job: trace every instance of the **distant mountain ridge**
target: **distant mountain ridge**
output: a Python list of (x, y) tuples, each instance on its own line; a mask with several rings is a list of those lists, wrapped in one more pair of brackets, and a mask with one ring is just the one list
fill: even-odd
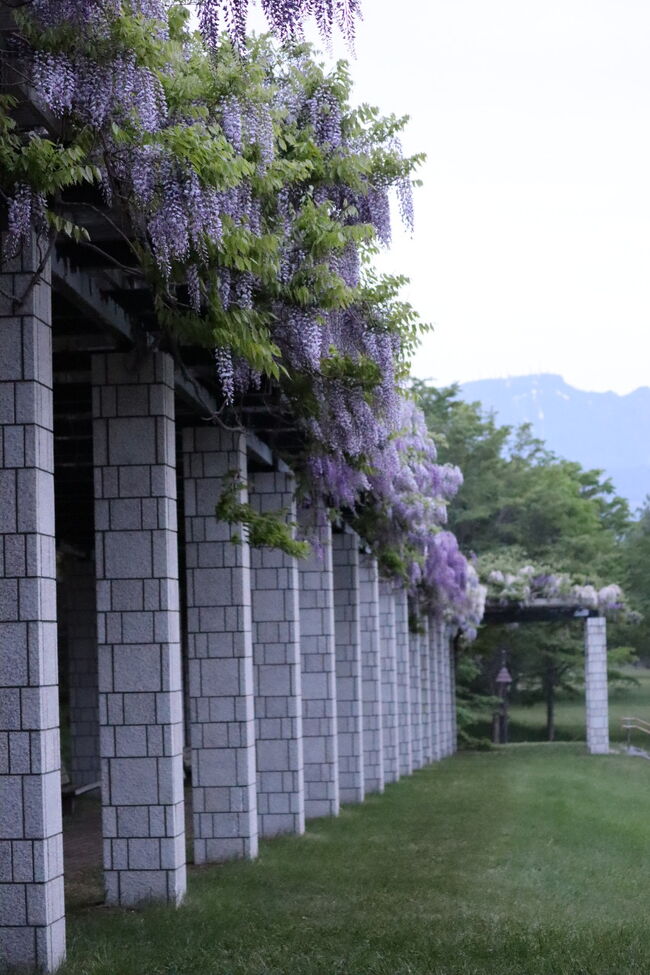
[(462, 398), (468, 402), (479, 400), (485, 408), (496, 411), (498, 423), (515, 426), (530, 421), (534, 432), (559, 456), (577, 461), (587, 468), (602, 468), (612, 480), (618, 493), (627, 498), (633, 511), (640, 506), (650, 491), (650, 387), (641, 387), (626, 395), (581, 391), (567, 384), (558, 374), (540, 374), (500, 379), (479, 380), (462, 384), (460, 388)]

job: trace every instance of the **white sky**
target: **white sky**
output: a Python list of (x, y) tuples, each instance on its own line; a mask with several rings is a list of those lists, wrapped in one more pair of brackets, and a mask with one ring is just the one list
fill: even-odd
[[(383, 266), (410, 275), (409, 298), (436, 331), (425, 339), (413, 366), (415, 373), (441, 383), (538, 372), (556, 372), (578, 388), (627, 392), (650, 381), (650, 3), (644, 0), (365, 0), (352, 69), (359, 99), (412, 118), (404, 142), (408, 151), (426, 151), (429, 160), (420, 173), (426, 185), (416, 194), (416, 233), (411, 240), (399, 232)], [(336, 43), (334, 54), (348, 56), (343, 44)]]
[(405, 144), (410, 151), (425, 151), (429, 159), (421, 174), (426, 184), (416, 195), (416, 231), (412, 241), (399, 234), (385, 265), (411, 276), (410, 297), (424, 319), (436, 325), (414, 362), (414, 372), (442, 383), (534, 372), (557, 372), (579, 388), (625, 392), (650, 382), (650, 2), (641, 0), (363, 0), (364, 20), (359, 26), (353, 73), (360, 99), (376, 103), (382, 110), (412, 115)]

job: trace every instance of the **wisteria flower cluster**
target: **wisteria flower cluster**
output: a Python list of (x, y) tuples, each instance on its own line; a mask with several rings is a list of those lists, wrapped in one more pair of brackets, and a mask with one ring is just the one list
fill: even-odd
[[(302, 36), (302, 28), (305, 21), (311, 17), (316, 21), (323, 37), (328, 38), (335, 24), (339, 27), (350, 44), (354, 40), (355, 20), (360, 14), (359, 0), (307, 0), (262, 0), (261, 6), (271, 30), (284, 41), (294, 40)], [(249, 0), (196, 0), (201, 28), (207, 42), (212, 46), (217, 46), (225, 28), (235, 43), (241, 47), (245, 46)]]
[(584, 609), (596, 610), (604, 616), (627, 615), (625, 595), (618, 584), (610, 584), (599, 587), (590, 583), (577, 583), (566, 573), (552, 571), (548, 568), (529, 564), (513, 568), (491, 568), (492, 559), (488, 557), (484, 563), (485, 577), (489, 598), (499, 605), (514, 605), (527, 606), (537, 600)]
[(447, 507), (462, 484), (462, 474), (456, 466), (438, 464), (436, 448), (421, 411), (410, 399), (402, 394), (397, 426), (384, 445), (369, 456), (370, 471), (367, 478), (364, 505), (356, 514), (354, 523), (362, 536), (372, 542), (385, 569), (399, 572), (431, 612), (464, 629), (467, 634), (474, 636), (483, 612), (485, 589), (479, 582), (475, 569), (460, 550), (455, 534), (444, 529)]

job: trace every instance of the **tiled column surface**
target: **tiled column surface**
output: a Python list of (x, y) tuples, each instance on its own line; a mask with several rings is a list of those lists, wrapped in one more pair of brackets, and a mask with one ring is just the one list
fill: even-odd
[(408, 776), (413, 770), (412, 746), (411, 735), (411, 704), (409, 643), (408, 620), (408, 598), (405, 588), (399, 587), (394, 592), (397, 672), (398, 706), (399, 774)]
[[(318, 538), (309, 557), (299, 561), (302, 717), (305, 796), (305, 818), (334, 815), (339, 813), (339, 791), (336, 684), (336, 666), (331, 523), (326, 519), (313, 530), (317, 532)], [(303, 512), (301, 516), (306, 527), (309, 522), (309, 512)]]
[[(258, 824), (260, 835), (269, 836), (285, 833), (303, 833), (305, 818), (300, 658), (299, 576), (296, 558), (275, 549), (259, 548), (251, 550), (251, 565), (256, 734)], [(260, 512), (286, 510), (289, 521), (296, 522), (292, 475), (280, 472), (261, 472), (249, 477), (251, 504)]]
[[(217, 521), (214, 508), (224, 488), (224, 477), (235, 471), (242, 481), (240, 500), (246, 502), (246, 435), (209, 426), (183, 430), (184, 503), (185, 511), (188, 673), (194, 844), (195, 863), (256, 856), (258, 841), (255, 753), (254, 694), (249, 547), (241, 527)], [(232, 543), (232, 535), (238, 535), (242, 543)]]
[(382, 692), (383, 749), (384, 761), (384, 776), (385, 784), (399, 780), (398, 698), (395, 613), (392, 583), (380, 579), (379, 588), (380, 641), (381, 649)]
[(440, 760), (444, 755), (445, 723), (445, 698), (444, 671), (442, 645), (442, 635), (445, 625), (432, 614), (429, 618), (430, 664), (430, 676), (431, 726), (431, 760)]
[(364, 775), (366, 793), (383, 792), (384, 784), (382, 707), (382, 681), (379, 618), (379, 585), (377, 561), (364, 553), (359, 560), (361, 649), (363, 696), (363, 719)]
[(433, 732), (433, 722), (434, 714), (432, 696), (432, 656), (430, 642), (430, 620), (423, 612), (419, 618), (420, 675), (421, 687), (421, 726), (422, 760), (424, 765), (429, 764), (434, 757), (432, 746)]
[(180, 903), (186, 885), (182, 754), (183, 730), (179, 621), (173, 363), (167, 354), (155, 353), (139, 361), (129, 354), (97, 354), (92, 364), (94, 431), (96, 556), (99, 659), (99, 691), (105, 882), (108, 902), (129, 905), (152, 898)]
[(409, 639), (410, 693), (411, 699), (411, 731), (412, 761), (414, 770), (423, 766), (422, 748), (422, 716), (421, 712), (422, 702), (422, 682), (420, 652), (420, 635), (416, 632), (409, 632)]
[(602, 617), (590, 617), (585, 620), (585, 677), (587, 744), (590, 754), (607, 754), (609, 750), (609, 738), (606, 619)]
[(451, 702), (451, 754), (456, 754), (458, 745), (457, 713), (456, 690), (456, 658), (454, 642), (452, 633), (450, 633), (449, 647), (450, 657), (450, 680)]
[(359, 607), (359, 540), (356, 534), (347, 531), (333, 534), (333, 549), (334, 599), (336, 650), (336, 682), (340, 802), (360, 802), (364, 799), (363, 720), (361, 642)]
[(61, 630), (67, 646), (69, 697), (70, 764), (67, 770), (71, 781), (76, 785), (84, 785), (100, 781), (97, 642), (97, 620), (95, 570), (94, 562), (71, 559), (67, 562), (60, 588), (59, 615), (64, 624)]
[(447, 757), (450, 753), (451, 725), (451, 702), (449, 644), (448, 634), (445, 626), (441, 625), (439, 629), (439, 641), (438, 648), (441, 671), (441, 693), (442, 697), (441, 708), (441, 749), (442, 757)]
[[(46, 275), (20, 307), (0, 293), (0, 971), (6, 965), (55, 970), (65, 955), (57, 656), (52, 411), (52, 374), (49, 283)], [(25, 245), (19, 259), (4, 264), (11, 272), (1, 276), (2, 289), (9, 294), (23, 294), (40, 259), (34, 242)]]
[(444, 670), (444, 724), (443, 743), (444, 757), (452, 755), (454, 750), (453, 739), (453, 727), (454, 695), (452, 677), (451, 632), (449, 625), (442, 625), (441, 630), (441, 653)]

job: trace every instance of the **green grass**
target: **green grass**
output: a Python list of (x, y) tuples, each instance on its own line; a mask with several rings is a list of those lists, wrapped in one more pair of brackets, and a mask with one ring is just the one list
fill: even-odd
[(177, 912), (161, 908), (124, 912), (98, 908), (70, 916), (70, 957), (64, 975), (302, 975), (642, 975), (650, 972), (648, 853), (650, 845), (650, 762), (621, 756), (588, 757), (581, 745), (552, 745), (516, 745), (486, 753), (465, 754), (415, 774), (358, 807), (346, 807), (339, 818), (311, 823), (307, 835), (263, 843), (259, 861), (192, 870), (187, 904)]
[[(628, 715), (639, 717), (650, 722), (650, 670), (645, 668), (629, 668), (628, 673), (638, 681), (639, 685), (619, 684), (609, 688), (610, 738), (613, 743), (626, 741), (626, 732), (621, 729), (621, 717)], [(539, 703), (529, 707), (511, 705), (509, 709), (509, 740), (515, 742), (546, 740), (545, 726), (546, 718), (544, 703)], [(574, 697), (559, 696), (556, 709), (556, 741), (584, 741), (586, 736), (584, 696)], [(491, 737), (491, 727), (487, 720), (470, 729), (471, 733), (478, 736)], [(634, 732), (631, 743), (650, 751), (650, 737)]]

